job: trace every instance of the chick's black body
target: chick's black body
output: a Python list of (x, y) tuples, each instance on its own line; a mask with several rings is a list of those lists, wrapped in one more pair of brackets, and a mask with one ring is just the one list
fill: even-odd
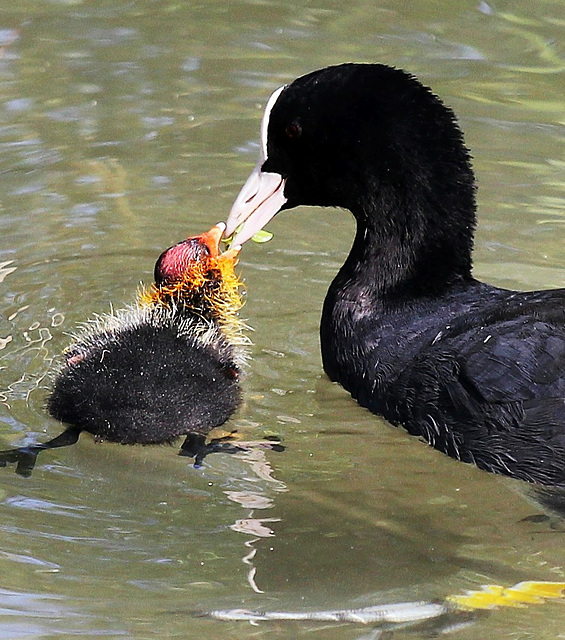
[[(363, 406), (427, 440), (434, 447), (455, 458), (477, 464), (480, 468), (536, 483), (565, 487), (565, 290), (520, 293), (480, 283), (471, 276), (473, 234), (475, 225), (475, 183), (469, 157), (453, 112), (415, 78), (406, 72), (381, 65), (346, 64), (316, 71), (292, 82), (271, 98), (263, 121), (262, 159), (233, 207), (227, 230), (242, 222), (254, 231), (280, 210), (302, 204), (345, 207), (356, 217), (357, 231), (349, 256), (328, 290), (321, 319), (321, 343), (324, 368), (331, 379), (340, 382)], [(264, 174), (281, 177), (277, 204), (268, 211), (268, 201), (276, 199), (255, 186)], [(246, 241), (245, 226), (234, 241)]]
[(158, 309), (149, 309), (118, 328), (99, 332), (86, 338), (87, 344), (78, 342), (66, 355), (66, 361), (56, 380), (48, 402), (49, 413), (60, 421), (77, 426), (101, 439), (124, 444), (152, 444), (169, 442), (189, 433), (207, 434), (211, 429), (224, 423), (235, 410), (241, 401), (232, 347), (219, 332), (213, 340), (200, 338), (201, 320), (188, 314), (169, 315)]

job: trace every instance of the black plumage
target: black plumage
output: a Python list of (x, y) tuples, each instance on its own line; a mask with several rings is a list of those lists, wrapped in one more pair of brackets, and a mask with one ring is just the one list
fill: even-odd
[(226, 422), (242, 400), (238, 382), (238, 368), (234, 361), (231, 345), (219, 334), (209, 341), (200, 339), (201, 323), (181, 313), (171, 317), (155, 308), (115, 329), (102, 331), (89, 337), (87, 350), (82, 343), (66, 352), (64, 365), (57, 377), (47, 404), (49, 413), (55, 418), (94, 434), (98, 439), (127, 444), (156, 444), (170, 442), (187, 433), (207, 434), (211, 429)]
[(348, 258), (329, 288), (322, 312), (321, 341), (324, 368), (331, 379), (340, 382), (362, 405), (419, 436), (444, 453), (484, 469), (544, 485), (565, 486), (565, 290), (517, 293), (476, 281), (471, 274), (475, 210), (475, 181), (469, 154), (453, 112), (411, 74), (382, 65), (346, 64), (309, 73), (274, 93), (267, 106), (262, 127), (261, 159), (234, 205), (225, 230), (228, 234), (243, 223), (234, 240), (243, 243), (280, 210), (303, 204), (344, 207), (353, 213), (358, 227)]

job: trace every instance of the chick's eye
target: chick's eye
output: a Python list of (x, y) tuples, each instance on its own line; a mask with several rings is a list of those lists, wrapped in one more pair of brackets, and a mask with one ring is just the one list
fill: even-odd
[(287, 137), (292, 139), (300, 137), (302, 133), (302, 127), (298, 122), (294, 121), (286, 125), (285, 129), (285, 133)]

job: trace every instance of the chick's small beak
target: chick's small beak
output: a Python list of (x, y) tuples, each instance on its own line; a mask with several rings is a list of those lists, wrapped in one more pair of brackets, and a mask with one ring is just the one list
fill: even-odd
[(241, 250), (241, 245), (237, 245), (231, 247), (227, 250), (220, 254), (219, 259), (231, 262), (233, 266), (237, 265), (239, 258), (239, 254)]
[(260, 163), (255, 168), (242, 188), (233, 205), (227, 220), (224, 236), (228, 237), (235, 233), (232, 243), (241, 245), (259, 231), (278, 213), (287, 200), (284, 194), (286, 180), (280, 174), (261, 171)]
[(202, 242), (206, 244), (210, 252), (211, 257), (217, 257), (220, 252), (219, 246), (226, 227), (225, 223), (222, 222), (218, 223), (208, 231), (199, 236)]

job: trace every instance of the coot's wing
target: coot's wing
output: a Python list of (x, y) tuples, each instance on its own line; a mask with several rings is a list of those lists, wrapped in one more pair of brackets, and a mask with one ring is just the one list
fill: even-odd
[(543, 484), (565, 485), (565, 328), (560, 324), (524, 316), (511, 319), (454, 329), (452, 333), (447, 332), (436, 342), (425, 347), (401, 375), (391, 390), (388, 404), (396, 407), (395, 421), (403, 423), (411, 433), (421, 435), (433, 446), (456, 458), (477, 464), (480, 468)]
[[(565, 328), (555, 323), (527, 318), (516, 318), (461, 335), (456, 341), (460, 347), (461, 374), (487, 402), (502, 403), (514, 400), (532, 401), (565, 396)], [(563, 420), (565, 435), (565, 414)]]

